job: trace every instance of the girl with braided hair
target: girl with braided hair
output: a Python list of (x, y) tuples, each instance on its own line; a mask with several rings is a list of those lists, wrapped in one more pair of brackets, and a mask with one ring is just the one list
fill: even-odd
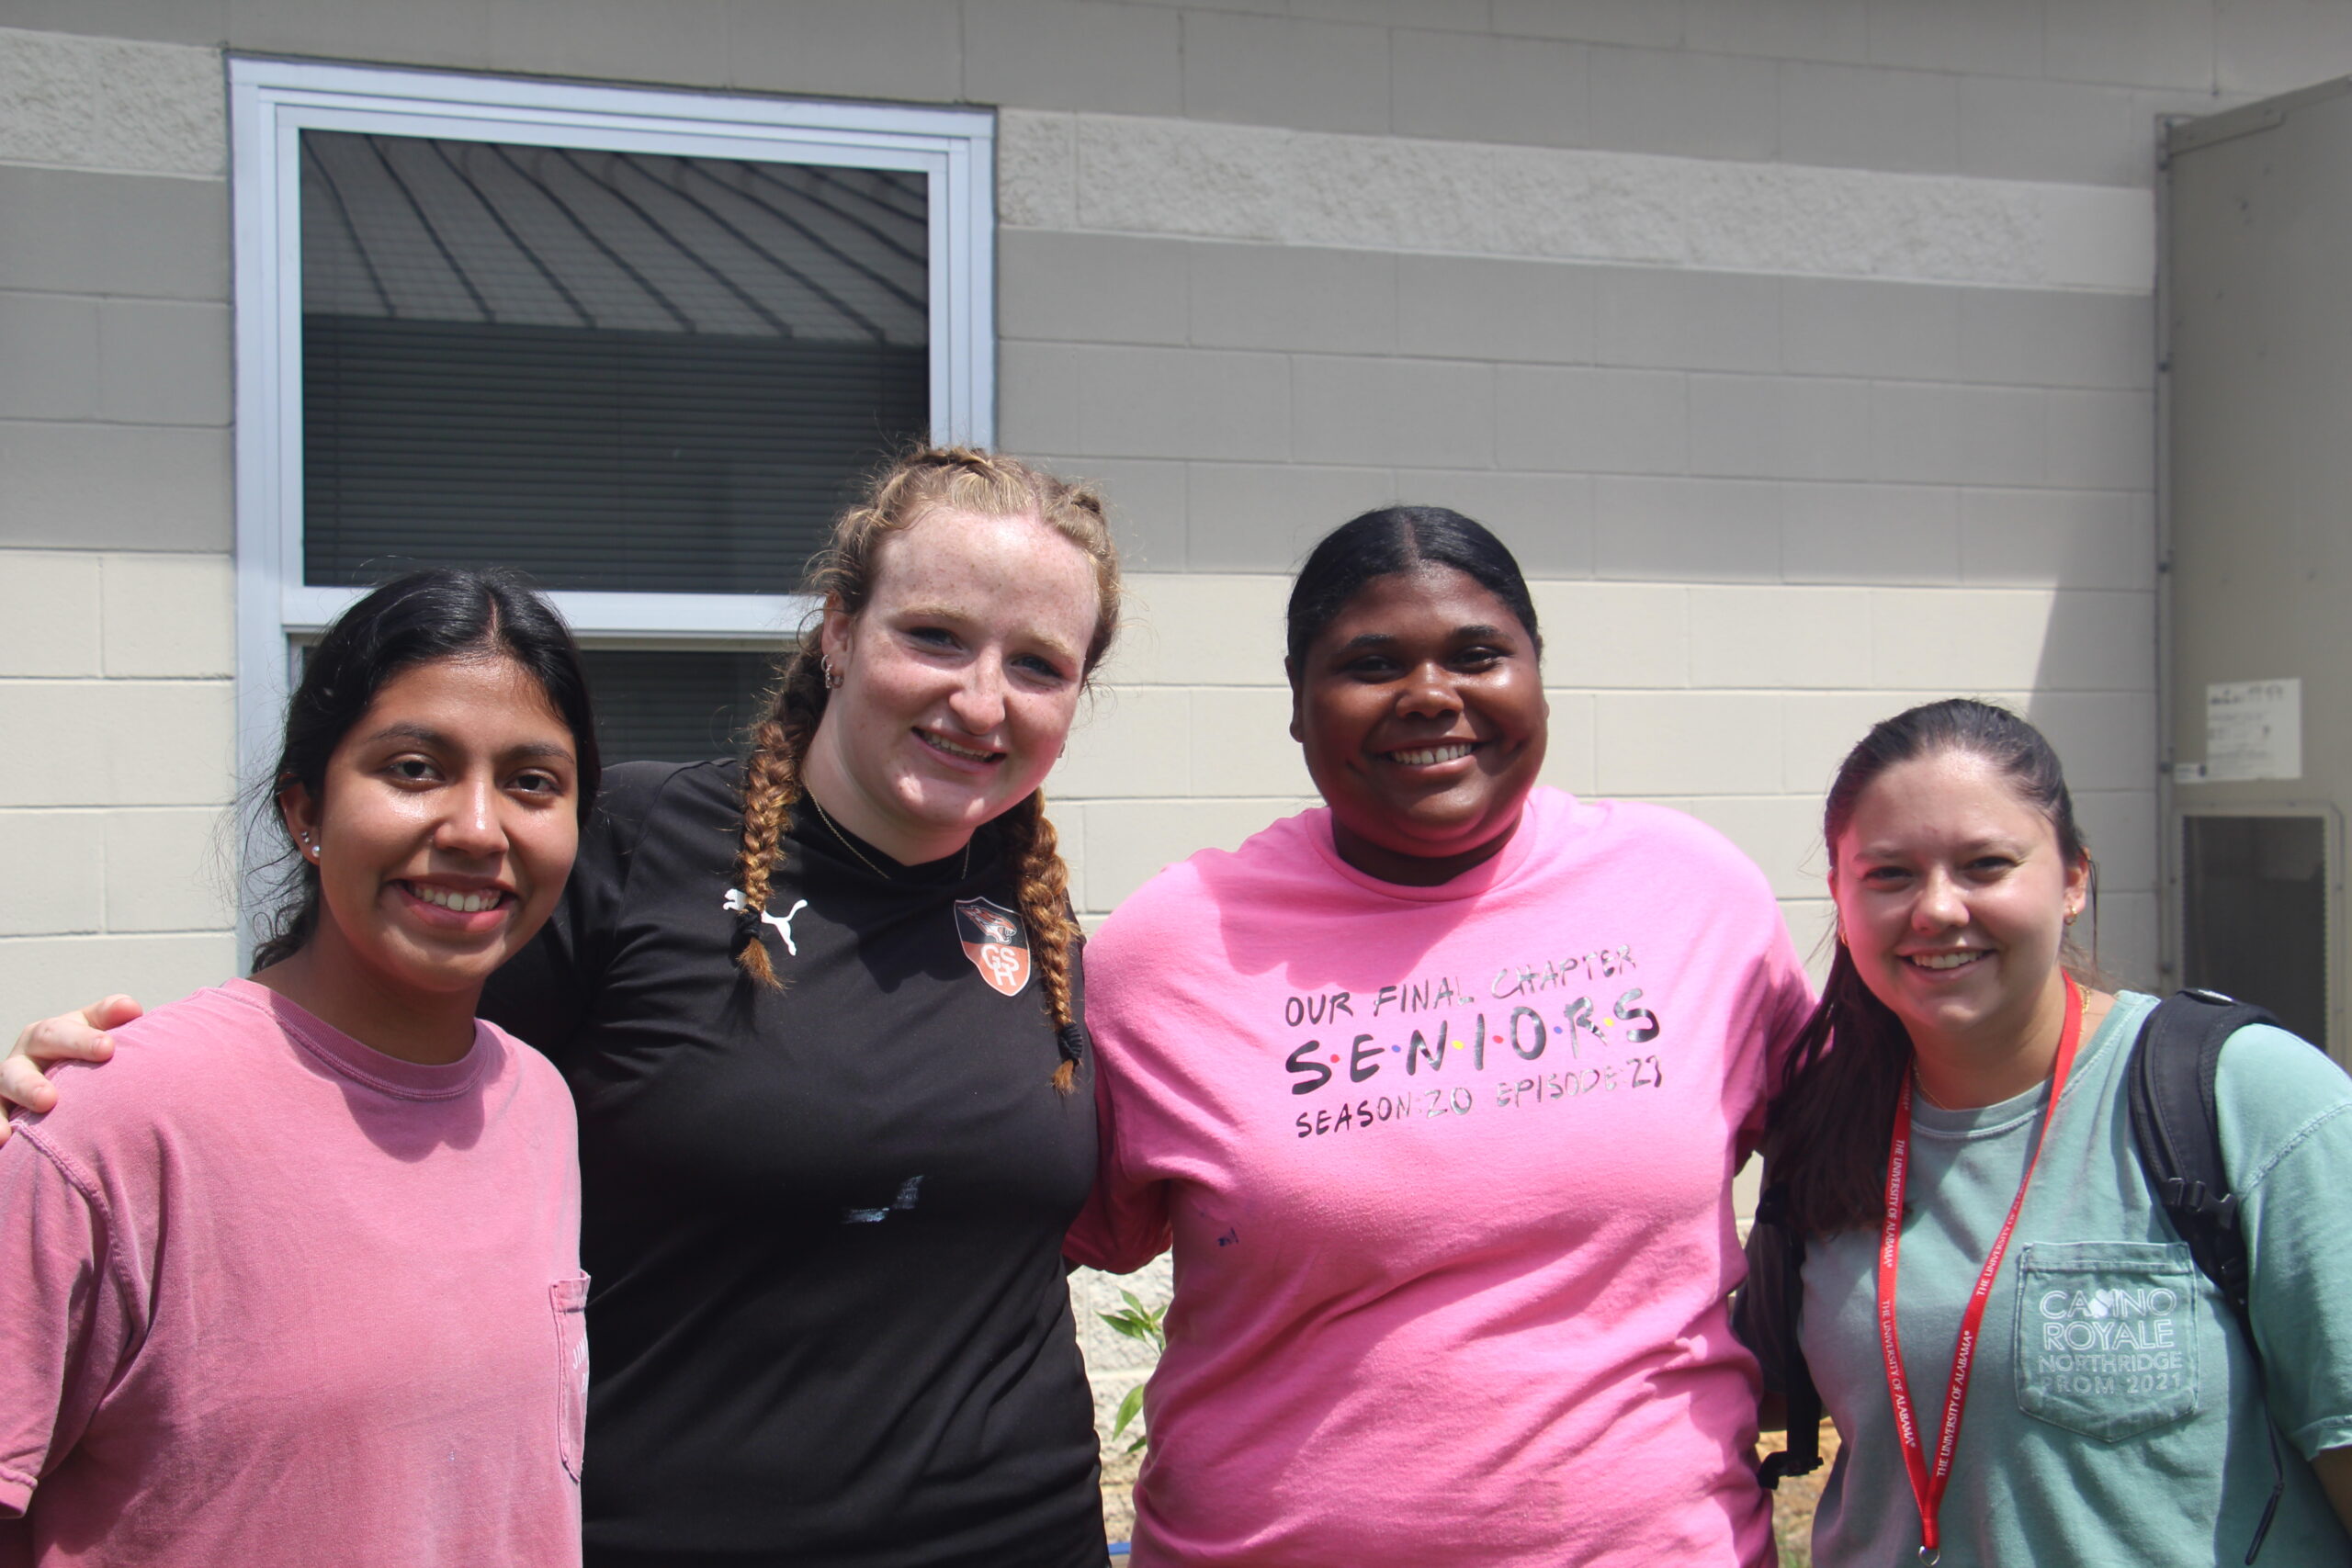
[[(1104, 1554), (1091, 1404), (1069, 1306), (1059, 1240), (1086, 1195), (1097, 1157), (1091, 1062), (1079, 1024), (1078, 932), (1040, 787), (1117, 624), (1118, 569), (1098, 494), (1011, 459), (972, 449), (931, 449), (905, 457), (839, 519), (807, 582), (823, 614), (787, 650), (746, 760), (611, 768), (566, 894), (540, 940), (492, 978), (481, 1011), (553, 1058), (580, 1109), (584, 1265), (594, 1361), (583, 1495), (585, 1561), (594, 1568), (785, 1563), (865, 1568), (1099, 1568)], [(33, 1055), (88, 1054), (87, 1035), (52, 1021), (28, 1032)]]

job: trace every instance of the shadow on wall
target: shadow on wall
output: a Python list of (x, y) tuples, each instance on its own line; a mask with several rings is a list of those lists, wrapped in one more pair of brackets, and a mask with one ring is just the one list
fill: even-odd
[(2054, 745), (2064, 766), (2077, 817), (2098, 872), (2098, 896), (2088, 931), (2076, 938), (2116, 981), (2137, 989), (2159, 989), (2158, 886), (2161, 826), (2157, 809), (2158, 719), (2154, 527), (2152, 519), (2109, 541), (2076, 542), (2058, 560), (2042, 620), (2040, 654), (2023, 711)]

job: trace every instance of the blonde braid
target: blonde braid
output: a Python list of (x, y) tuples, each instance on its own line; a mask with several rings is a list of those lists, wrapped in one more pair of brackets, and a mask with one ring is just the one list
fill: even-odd
[(1033, 946), (1033, 962), (1063, 1056), (1053, 1076), (1053, 1086), (1063, 1094), (1073, 1092), (1082, 1040), (1073, 1002), (1071, 982), (1073, 954), (1083, 937), (1070, 911), (1067, 869), (1057, 852), (1057, 835), (1046, 814), (1042, 789), (1003, 817), (1016, 882), (1015, 895)]
[(754, 980), (772, 990), (783, 988), (764, 943), (759, 914), (766, 908), (773, 873), (781, 863), (784, 829), (790, 807), (801, 795), (800, 768), (827, 698), (820, 661), (813, 637), (805, 637), (785, 660), (762, 717), (755, 728), (743, 775), (743, 826), (737, 866), (744, 905), (737, 962)]

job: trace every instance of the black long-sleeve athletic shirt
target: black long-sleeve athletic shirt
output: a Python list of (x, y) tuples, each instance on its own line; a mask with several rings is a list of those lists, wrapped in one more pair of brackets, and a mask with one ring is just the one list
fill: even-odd
[[(740, 769), (724, 762), (611, 770), (562, 903), (541, 937), (494, 977), (481, 1010), (553, 1058), (573, 1088), (580, 1113), (592, 1373), (583, 1506), (589, 1567), (1099, 1568), (1103, 1548), (1091, 1404), (1070, 1320), (1059, 1238), (1088, 1192), (1096, 1150), (1091, 1056), (1069, 1097), (1050, 1086), (1060, 1051), (1026, 953), (1007, 859), (984, 829), (969, 856), (906, 868), (797, 808), (763, 920), (739, 907)], [(769, 991), (743, 975), (731, 953), (755, 926), (785, 988)]]

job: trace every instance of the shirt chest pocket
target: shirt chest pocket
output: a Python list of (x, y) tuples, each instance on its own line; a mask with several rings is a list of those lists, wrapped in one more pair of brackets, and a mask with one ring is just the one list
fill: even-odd
[(2200, 1406), (2197, 1274), (2190, 1252), (2182, 1243), (2030, 1243), (2024, 1249), (2017, 1277), (2015, 1380), (2018, 1405), (2026, 1415), (2101, 1442), (2118, 1443), (2195, 1415)]
[(585, 1324), (585, 1306), (590, 1280), (583, 1275), (554, 1282), (550, 1289), (554, 1332), (554, 1365), (556, 1387), (559, 1450), (565, 1471), (576, 1483), (582, 1477), (584, 1456), (584, 1433), (589, 1369), (589, 1349)]

